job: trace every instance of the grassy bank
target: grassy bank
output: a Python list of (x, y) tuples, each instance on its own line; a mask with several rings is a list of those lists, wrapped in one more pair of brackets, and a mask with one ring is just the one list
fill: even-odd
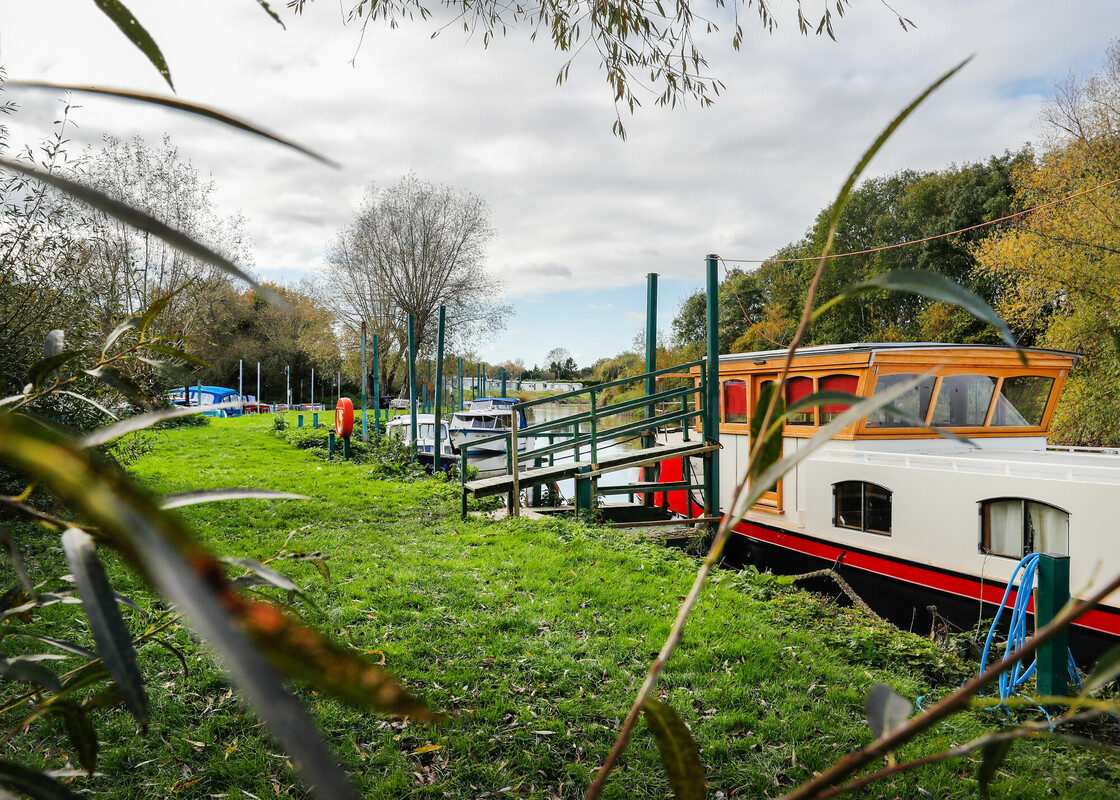
[[(237, 485), (306, 493), (310, 501), (225, 501), (181, 510), (218, 554), (267, 560), (302, 586), (312, 604), (296, 598), (294, 604), (313, 624), (389, 668), (414, 692), (449, 718), (441, 725), (420, 725), (361, 712), (299, 689), (341, 761), (366, 797), (474, 798), (491, 794), (537, 798), (580, 798), (603, 759), (695, 573), (695, 561), (684, 554), (571, 521), (459, 520), (457, 487), (432, 480), (377, 481), (364, 465), (323, 461), (272, 436), (270, 418), (261, 416), (163, 432), (154, 451), (133, 466), (137, 477), (158, 493)], [(923, 640), (762, 577), (725, 573), (709, 587), (677, 655), (666, 670), (661, 696), (684, 716), (697, 740), (714, 797), (776, 797), (870, 737), (862, 718), (862, 699), (870, 684), (883, 680), (908, 697), (939, 697), (961, 682), (965, 668)], [(201, 647), (182, 629), (166, 635), (187, 662), (161, 646), (142, 647), (141, 661), (151, 694), (154, 722), (144, 735), (123, 711), (101, 712), (101, 776), (77, 779), (74, 786), (105, 797), (303, 796), (295, 773)], [(1110, 797), (1120, 774), (1114, 763), (1064, 745), (1042, 742), (1017, 746), (993, 785), (993, 797)], [(975, 797), (974, 764), (958, 761), (888, 781), (863, 797)], [(664, 797), (670, 792), (651, 737), (641, 726), (608, 788), (607, 797)], [(73, 759), (61, 730), (38, 725), (8, 744), (8, 756), (57, 768)], [(947, 747), (1007, 721), (999, 712), (980, 712), (953, 720), (905, 749), (908, 757)], [(61, 561), (57, 535), (41, 533), (34, 555), (39, 573)], [(112, 569), (117, 587), (149, 611), (161, 606), (125, 572)], [(320, 553), (329, 568), (329, 582), (313, 562), (298, 554)], [(59, 609), (56, 620), (75, 619), (72, 612)], [(134, 613), (134, 632), (145, 625)]]

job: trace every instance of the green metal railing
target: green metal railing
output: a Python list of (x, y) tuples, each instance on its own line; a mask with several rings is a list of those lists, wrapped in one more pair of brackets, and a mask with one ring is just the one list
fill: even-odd
[[(588, 469), (593, 469), (598, 463), (599, 448), (625, 438), (650, 434), (658, 428), (678, 424), (682, 427), (684, 440), (688, 440), (689, 421), (697, 418), (701, 420), (705, 440), (709, 439), (709, 422), (706, 360), (697, 360), (544, 398), (512, 404), (511, 430), (466, 442), (461, 449), (461, 482), (465, 490), (469, 448), (503, 440), (506, 446), (506, 474), (517, 476), (520, 461), (531, 460), (539, 464), (547, 456), (551, 464), (557, 454), (571, 452), (573, 461), (580, 462), (581, 450), (589, 453)], [(698, 380), (687, 386), (670, 388), (637, 398), (600, 406), (596, 398), (605, 390), (641, 382), (647, 386), (654, 385), (659, 377), (674, 374), (679, 375), (698, 367)], [(550, 404), (587, 396), (588, 410), (558, 419), (534, 424), (519, 430), (517, 426), (520, 413), (538, 405)], [(636, 411), (644, 412), (642, 419), (603, 428), (602, 421)], [(548, 443), (519, 452), (519, 440), (529, 437)]]

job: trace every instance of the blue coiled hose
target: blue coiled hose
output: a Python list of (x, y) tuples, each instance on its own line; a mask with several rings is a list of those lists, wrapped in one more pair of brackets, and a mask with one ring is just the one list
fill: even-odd
[[(1013, 572), (1001, 601), (999, 610), (988, 634), (983, 651), (980, 669), (982, 674), (987, 665), (992, 642), (1010, 593), (1018, 581), (1019, 588), (1013, 605), (1004, 660), (1010, 659), (1014, 652), (1022, 648), (1027, 638), (1026, 626), (1027, 612), (1039, 559), (1039, 554), (1030, 554), (1022, 559)], [(1020, 660), (1012, 669), (1001, 674), (999, 680), (999, 693), (1001, 700), (1006, 700), (1035, 673), (1037, 661), (1033, 661), (1026, 669)], [(1080, 677), (1071, 653), (1067, 653), (1067, 664), (1072, 684), (1080, 684)]]

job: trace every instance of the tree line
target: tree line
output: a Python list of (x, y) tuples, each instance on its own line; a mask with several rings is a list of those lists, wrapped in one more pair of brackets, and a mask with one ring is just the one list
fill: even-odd
[[(848, 286), (895, 269), (920, 268), (940, 273), (980, 295), (1010, 324), (1021, 345), (1075, 351), (1084, 356), (1071, 375), (1055, 419), (1052, 438), (1060, 443), (1090, 446), (1120, 446), (1120, 292), (1120, 188), (1115, 184), (1096, 189), (1120, 176), (1120, 43), (1112, 45), (1102, 71), (1085, 79), (1073, 79), (1060, 87), (1043, 114), (1048, 133), (1041, 145), (931, 172), (905, 170), (865, 181), (854, 191), (840, 218), (833, 253), (857, 253), (829, 260), (817, 294), (821, 303)], [(785, 246), (756, 268), (728, 261), (719, 290), (719, 352), (751, 352), (785, 347), (794, 334), (833, 210), (826, 207), (801, 239)], [(803, 344), (909, 341), (998, 344), (997, 332), (958, 307), (883, 290), (847, 300), (812, 325)], [(673, 321), (670, 359), (686, 360), (702, 356), (705, 342), (705, 291), (699, 290), (684, 300)], [(629, 369), (641, 372), (644, 363), (635, 352), (601, 362), (603, 375)], [(986, 224), (1086, 191), (1082, 196), (993, 224)], [(949, 238), (938, 235), (968, 229)]]

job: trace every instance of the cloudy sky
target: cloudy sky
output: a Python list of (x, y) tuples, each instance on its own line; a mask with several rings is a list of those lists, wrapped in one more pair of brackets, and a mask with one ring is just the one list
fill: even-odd
[[(760, 260), (804, 233), (866, 147), (895, 113), (947, 68), (973, 53), (974, 61), (916, 113), (872, 164), (869, 176), (907, 168), (933, 170), (978, 159), (1043, 138), (1037, 116), (1058, 82), (1096, 69), (1120, 27), (1116, 0), (988, 0), (896, 1), (891, 6), (918, 26), (905, 32), (890, 9), (876, 0), (857, 0), (836, 26), (837, 41), (797, 33), (794, 0), (772, 0), (779, 29), (765, 34), (752, 9), (742, 13), (746, 38), (738, 53), (730, 45), (730, 26), (700, 40), (713, 74), (727, 85), (714, 107), (657, 108), (651, 94), (633, 117), (624, 112), (627, 141), (611, 135), (616, 110), (594, 51), (577, 56), (564, 86), (554, 81), (566, 58), (520, 29), (484, 47), (453, 24), (432, 38), (442, 21), (404, 22), (396, 31), (375, 23), (362, 33), (342, 20), (354, 0), (314, 0), (300, 18), (273, 0), (287, 30), (270, 20), (253, 0), (128, 0), (127, 5), (164, 50), (180, 98), (225, 110), (324, 153), (344, 165), (336, 171), (256, 138), (178, 114), (113, 100), (80, 96), (73, 138), (78, 144), (138, 134), (155, 143), (164, 131), (216, 185), (220, 208), (248, 216), (257, 272), (267, 280), (294, 281), (320, 269), (326, 245), (351, 216), (367, 184), (391, 185), (408, 171), (485, 197), (497, 232), (488, 258), (516, 312), (504, 334), (476, 348), (490, 362), (520, 357), (532, 365), (554, 346), (567, 347), (582, 365), (627, 348), (643, 323), (646, 273), (660, 274), (659, 324), (666, 329), (681, 299), (703, 283), (703, 255)], [(168, 92), (159, 75), (89, 0), (0, 3), (0, 62), (10, 78)], [(11, 124), (14, 141), (32, 141), (49, 132), (60, 106), (50, 92), (9, 91), (23, 108)], [(809, 16), (819, 0), (803, 0)]]

